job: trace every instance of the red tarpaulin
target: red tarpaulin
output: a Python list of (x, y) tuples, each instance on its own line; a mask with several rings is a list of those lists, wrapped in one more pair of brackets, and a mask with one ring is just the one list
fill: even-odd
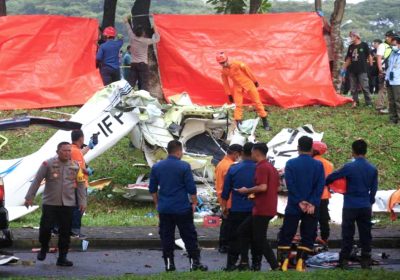
[(224, 92), (220, 76), (221, 67), (215, 60), (216, 51), (225, 51), (234, 60), (239, 60), (248, 64), (253, 71), (261, 86), (260, 94), (265, 104), (281, 106), (286, 108), (317, 104), (332, 106), (341, 105), (351, 100), (337, 95), (332, 85), (326, 47), (322, 34), (322, 20), (314, 13), (292, 13), (288, 14), (244, 15), (158, 15), (154, 17), (157, 28), (161, 36), (161, 40), (157, 47), (159, 65), (163, 90), (166, 97), (187, 91), (195, 104), (220, 105), (228, 101)]
[(102, 85), (101, 77), (95, 67), (96, 44), (98, 36), (98, 22), (93, 19), (59, 16), (33, 15), (31, 16), (12, 16), (0, 17), (0, 110), (38, 108), (77, 105), (85, 103)]

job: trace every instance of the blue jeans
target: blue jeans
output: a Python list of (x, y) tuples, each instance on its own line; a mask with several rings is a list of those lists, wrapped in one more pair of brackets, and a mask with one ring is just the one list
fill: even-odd
[(103, 82), (105, 86), (112, 83), (113, 82), (119, 81), (121, 79), (120, 75), (120, 71), (119, 69), (115, 69), (111, 67), (104, 65), (100, 67), (100, 72)]
[[(77, 191), (76, 189), (75, 194), (76, 202), (77, 206), (73, 209), (72, 217), (71, 232), (74, 234), (80, 234), (81, 224), (82, 224), (81, 222), (83, 214), (80, 210), (79, 207)], [(87, 191), (86, 194), (87, 196)]]

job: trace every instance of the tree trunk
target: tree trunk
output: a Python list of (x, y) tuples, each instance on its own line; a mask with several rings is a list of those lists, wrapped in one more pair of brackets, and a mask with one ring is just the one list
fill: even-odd
[(249, 14), (254, 14), (258, 13), (259, 10), (261, 6), (262, 2), (262, 0), (250, 0)]
[(146, 33), (147, 37), (151, 37), (153, 33), (149, 17), (151, 1), (147, 0), (135, 0), (131, 10), (132, 18), (132, 22), (133, 26), (137, 26), (139, 25), (143, 26)]
[(115, 17), (117, 2), (117, 0), (104, 0), (104, 4), (103, 15), (102, 25), (101, 29), (104, 30), (106, 27), (111, 26), (115, 26)]
[(322, 11), (322, 1), (320, 0), (315, 0), (315, 11)]
[(0, 16), (5, 16), (7, 15), (6, 6), (6, 0), (0, 0)]
[(333, 50), (334, 61), (333, 62), (333, 81), (337, 92), (341, 92), (340, 91), (342, 80), (339, 73), (343, 63), (343, 41), (341, 37), (341, 25), (343, 18), (346, 4), (346, 0), (335, 0), (334, 5), (334, 10), (331, 16), (330, 22), (331, 26), (331, 42)]
[[(150, 15), (150, 10), (151, 0), (135, 0), (131, 10), (132, 16), (132, 20), (133, 26), (142, 25), (144, 28), (148, 37), (150, 37), (153, 35), (154, 31), (151, 26), (149, 15)], [(154, 97), (158, 98), (161, 102), (165, 102), (160, 80), (159, 73), (159, 69), (156, 54), (156, 50), (154, 44), (149, 47), (149, 54), (148, 52), (150, 73), (149, 88), (150, 94)]]

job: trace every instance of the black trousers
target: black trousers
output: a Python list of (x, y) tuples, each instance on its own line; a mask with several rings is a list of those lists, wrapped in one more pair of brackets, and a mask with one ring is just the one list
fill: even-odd
[(341, 255), (344, 258), (349, 258), (352, 248), (354, 240), (355, 228), (355, 224), (357, 224), (361, 249), (363, 254), (370, 254), (371, 250), (371, 243), (372, 239), (371, 230), (372, 225), (371, 220), (372, 214), (372, 210), (369, 206), (368, 208), (343, 208), (342, 217), (342, 236)]
[(105, 65), (100, 67), (100, 72), (103, 82), (103, 83), (105, 86), (110, 84), (113, 82), (119, 81), (121, 79), (120, 75), (120, 71), (119, 69), (115, 69), (111, 67)]
[(318, 216), (317, 209), (316, 212), (312, 215), (304, 213), (300, 213), (297, 215), (291, 215), (285, 214), (283, 224), (280, 230), (278, 237), (278, 246), (291, 246), (294, 237), (296, 232), (300, 221), (300, 230), (301, 240), (300, 245), (308, 248), (312, 250), (316, 236), (317, 232)]
[(222, 217), (222, 219), (220, 227), (219, 242), (219, 248), (222, 249), (227, 249), (229, 246), (228, 241), (229, 227), (229, 223), (227, 219), (227, 218)]
[[(239, 229), (240, 233), (241, 240), (251, 238), (251, 247), (253, 258), (261, 260), (262, 256), (264, 256), (272, 269), (279, 267), (276, 257), (268, 240), (267, 239), (267, 233), (268, 227), (270, 220), (274, 217), (268, 216), (250, 216), (242, 223)], [(245, 239), (244, 236), (248, 236)], [(247, 249), (245, 247), (243, 250)]]
[(178, 227), (179, 232), (182, 239), (185, 245), (187, 251), (190, 258), (198, 258), (200, 254), (198, 243), (197, 234), (193, 220), (193, 214), (190, 210), (189, 212), (181, 214), (169, 214), (159, 213), (159, 233), (161, 241), (163, 252), (163, 258), (174, 258), (175, 236), (175, 228)]
[(130, 77), (129, 77), (128, 81), (132, 87), (136, 87), (135, 86), (138, 81), (138, 86), (139, 90), (144, 90), (149, 91), (149, 79), (150, 75), (149, 68), (148, 64), (142, 62), (140, 63), (131, 63)]
[(243, 232), (243, 229), (242, 225), (248, 217), (251, 217), (251, 212), (230, 212), (227, 219), (228, 223), (228, 245), (229, 243), (228, 254), (230, 255), (239, 256), (240, 254), (242, 262), (248, 262), (248, 252), (250, 247), (251, 241), (251, 236), (246, 235), (241, 233), (241, 228)]
[(329, 237), (330, 233), (330, 227), (329, 223), (330, 219), (329, 211), (328, 207), (329, 203), (329, 199), (321, 199), (319, 210), (319, 219), (318, 219), (320, 230), (320, 235), (322, 240), (327, 241)]
[(42, 205), (42, 214), (40, 223), (39, 236), (39, 240), (42, 248), (47, 250), (49, 247), (49, 243), (51, 236), (51, 231), (54, 224), (58, 224), (59, 228), (59, 232), (58, 247), (60, 254), (64, 254), (68, 253), (70, 241), (71, 224), (72, 220), (72, 215), (74, 207), (62, 206)]

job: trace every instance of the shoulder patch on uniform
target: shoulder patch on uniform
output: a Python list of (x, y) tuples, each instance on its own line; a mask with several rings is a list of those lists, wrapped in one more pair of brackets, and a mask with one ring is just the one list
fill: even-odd
[(46, 161), (45, 161), (41, 164), (44, 166), (48, 166), (48, 162)]

